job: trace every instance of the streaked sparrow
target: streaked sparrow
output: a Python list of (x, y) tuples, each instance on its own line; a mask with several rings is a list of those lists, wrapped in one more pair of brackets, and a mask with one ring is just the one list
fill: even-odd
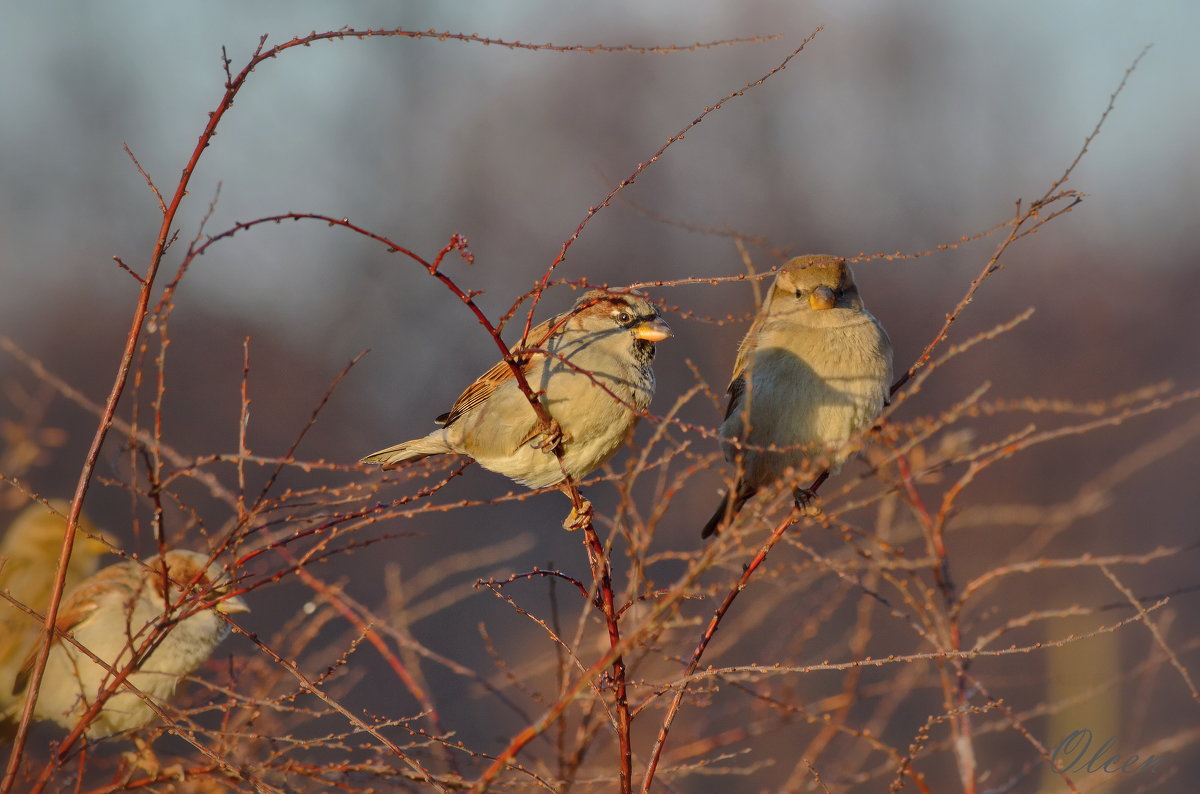
[[(56, 626), (117, 672), (127, 667), (156, 631), (165, 632), (137, 662), (127, 682), (160, 705), (173, 694), (180, 679), (204, 663), (231, 629), (222, 615), (248, 611), (246, 603), (239, 596), (229, 596), (228, 576), (203, 553), (176, 549), (142, 562), (129, 560), (106, 567), (79, 585), (64, 601)], [(34, 715), (69, 728), (75, 724), (113, 676), (62, 636), (53, 639)], [(155, 711), (136, 693), (121, 684), (85, 729), (91, 739), (145, 726), (155, 718)], [(23, 692), (34, 661), (36, 646), (15, 680), (14, 693)]]
[[(432, 455), (456, 453), (469, 456), (485, 468), (503, 474), (525, 486), (539, 488), (562, 483), (566, 475), (577, 481), (607, 461), (622, 445), (651, 401), (656, 381), (651, 368), (656, 343), (673, 335), (653, 304), (638, 292), (592, 290), (580, 297), (572, 309), (531, 329), (526, 347), (513, 347), (512, 354), (555, 425), (546, 433), (506, 361), (493, 366), (462, 393), (449, 412), (436, 418), (441, 427), (424, 437), (393, 446), (367, 456), (362, 462), (380, 464), (385, 468)], [(573, 509), (564, 526), (572, 529), (586, 521), (587, 505), (582, 516)], [(562, 462), (552, 451), (561, 440)]]

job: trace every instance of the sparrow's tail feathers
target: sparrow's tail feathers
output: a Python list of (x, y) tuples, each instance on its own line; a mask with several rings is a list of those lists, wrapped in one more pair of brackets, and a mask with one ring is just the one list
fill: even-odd
[(735, 493), (724, 495), (717, 509), (702, 531), (701, 538), (707, 538), (719, 533), (719, 529), (729, 523), (734, 518), (744, 505), (757, 491), (755, 487), (743, 483), (739, 483)]
[(454, 452), (441, 437), (441, 430), (425, 437), (409, 441), (375, 452), (361, 459), (360, 463), (379, 464), (385, 469), (394, 468), (403, 462), (419, 460), (428, 456)]

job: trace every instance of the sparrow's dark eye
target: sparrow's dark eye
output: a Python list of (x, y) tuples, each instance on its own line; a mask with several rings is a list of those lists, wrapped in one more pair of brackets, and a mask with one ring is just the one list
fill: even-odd
[(625, 311), (620, 311), (617, 315), (617, 319), (619, 323), (623, 325), (629, 323), (631, 319), (631, 315)]

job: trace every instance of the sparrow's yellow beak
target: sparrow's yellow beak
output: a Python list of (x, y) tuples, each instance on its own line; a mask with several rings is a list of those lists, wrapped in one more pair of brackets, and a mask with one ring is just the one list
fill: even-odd
[(809, 297), (809, 301), (810, 307), (814, 310), (825, 310), (833, 308), (836, 303), (836, 296), (832, 289), (826, 286), (819, 286), (813, 290)]
[(654, 319), (644, 321), (633, 328), (633, 334), (640, 339), (652, 342), (660, 342), (674, 335), (668, 324), (659, 317), (652, 318)]
[(249, 612), (250, 608), (242, 598), (238, 596), (232, 596), (218, 602), (214, 607), (219, 613), (230, 614)]

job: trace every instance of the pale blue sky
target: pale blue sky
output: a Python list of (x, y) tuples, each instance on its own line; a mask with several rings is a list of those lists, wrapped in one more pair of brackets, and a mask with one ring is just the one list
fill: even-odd
[[(1145, 44), (1155, 44), (1071, 185), (1092, 195), (1049, 242), (1097, 267), (1138, 257), (1152, 267), (1195, 267), (1192, 225), (1200, 202), (1200, 62), (1198, 5), (1188, 0), (1129, 3), (1031, 0), (994, 4), (937, 1), (899, 4), (866, 0), (554, 3), (521, 1), (480, 4), (415, 2), (17, 4), (5, 8), (0, 40), (0, 309), (15, 327), (55, 321), (47, 308), (72, 285), (93, 298), (120, 301), (131, 286), (110, 262), (115, 254), (142, 268), (157, 221), (156, 206), (120, 147), (126, 141), (164, 189), (170, 187), (222, 90), (221, 45), (239, 68), (262, 32), (275, 40), (340, 26), (434, 28), (537, 42), (669, 44), (780, 32), (782, 41), (673, 55), (531, 53), (462, 43), (393, 39), (323, 43), (263, 65), (251, 80), (199, 168), (180, 223), (191, 234), (220, 181), (224, 188), (209, 230), (290, 209), (347, 216), (430, 255), (454, 232), (469, 235), (479, 260), (467, 285), (491, 290), (495, 309), (539, 275), (592, 203), (709, 103), (767, 71), (819, 24), (827, 27), (788, 70), (710, 117), (628, 190), (627, 197), (657, 212), (702, 224), (737, 227), (797, 250), (921, 250), (1006, 218), (1015, 198), (1037, 196), (1074, 155), (1125, 69)], [(365, 323), (392, 308), (428, 312), (432, 287), (398, 278), (395, 261), (345, 234), (310, 225), (243, 234), (212, 252), (187, 280), (185, 293), (232, 315), (263, 319), (303, 339), (334, 343), (333, 356), (364, 346)], [(652, 223), (622, 206), (597, 216), (561, 272), (617, 282), (740, 269), (727, 243)]]

